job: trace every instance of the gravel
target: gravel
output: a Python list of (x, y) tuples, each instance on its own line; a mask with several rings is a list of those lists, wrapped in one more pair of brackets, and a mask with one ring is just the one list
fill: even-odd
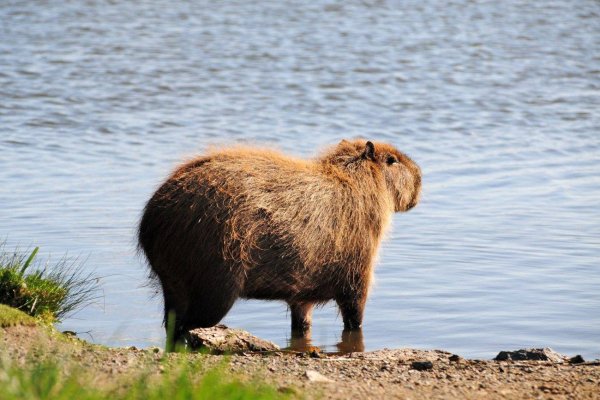
[(0, 353), (17, 362), (50, 354), (75, 362), (80, 368), (93, 371), (95, 385), (116, 381), (114, 377), (148, 370), (159, 375), (165, 364), (162, 359), (175, 363), (183, 359), (200, 360), (207, 369), (223, 363), (225, 357), (229, 370), (238, 376), (250, 379), (259, 378), (275, 386), (282, 392), (299, 393), (307, 398), (357, 399), (410, 398), (530, 399), (534, 398), (571, 399), (600, 399), (600, 361), (572, 363), (568, 357), (561, 356), (564, 363), (547, 360), (469, 360), (442, 350), (427, 351), (412, 349), (385, 350), (341, 355), (319, 353), (317, 358), (309, 353), (298, 353), (290, 351), (252, 352), (229, 356), (196, 354), (163, 354), (161, 349), (109, 348), (92, 345), (72, 337), (34, 327), (18, 326), (0, 329)]

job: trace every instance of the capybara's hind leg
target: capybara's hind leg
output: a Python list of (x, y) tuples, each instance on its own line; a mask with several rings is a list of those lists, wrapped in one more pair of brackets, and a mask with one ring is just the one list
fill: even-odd
[(186, 302), (179, 299), (174, 295), (173, 291), (163, 285), (164, 311), (164, 324), (167, 337), (171, 335), (174, 343), (182, 340), (184, 325), (183, 319), (186, 313), (187, 306)]
[(289, 306), (291, 314), (291, 325), (292, 335), (299, 336), (305, 336), (310, 333), (312, 318), (313, 303), (290, 303)]

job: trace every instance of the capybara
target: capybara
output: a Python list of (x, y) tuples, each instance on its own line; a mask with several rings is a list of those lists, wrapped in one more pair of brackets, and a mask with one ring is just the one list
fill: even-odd
[(210, 152), (178, 167), (147, 203), (139, 227), (139, 245), (149, 261), (153, 277), (160, 283), (164, 297), (165, 326), (170, 312), (175, 312), (174, 329), (176, 339), (192, 328), (213, 326), (223, 318), (238, 298), (286, 301), (291, 311), (292, 332), (303, 334), (310, 330), (312, 307), (334, 299), (339, 306), (346, 331), (360, 329), (377, 249), (394, 212), (408, 211), (418, 203), (421, 185), (421, 170), (409, 157), (388, 144), (360, 140), (348, 141), (344, 140), (311, 161), (290, 157), (269, 149), (229, 148)]

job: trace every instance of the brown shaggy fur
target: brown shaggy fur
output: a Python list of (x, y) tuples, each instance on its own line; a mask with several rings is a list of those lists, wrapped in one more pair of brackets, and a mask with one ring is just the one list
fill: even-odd
[(233, 148), (214, 151), (181, 165), (155, 193), (146, 206), (139, 228), (139, 244), (147, 258), (153, 273), (162, 286), (166, 323), (169, 311), (175, 311), (175, 333), (179, 335), (192, 328), (213, 326), (221, 320), (239, 297), (287, 301), (291, 310), (293, 331), (303, 333), (309, 331), (312, 306), (335, 299), (340, 308), (346, 329), (360, 329), (376, 252), (393, 212), (406, 211), (418, 204), (421, 184), (420, 169), (411, 159), (388, 144), (357, 141), (341, 141), (313, 161), (292, 158), (271, 150), (244, 148)]

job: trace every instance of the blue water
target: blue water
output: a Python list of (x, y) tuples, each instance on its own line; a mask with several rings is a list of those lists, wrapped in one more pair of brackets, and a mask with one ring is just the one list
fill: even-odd
[[(393, 229), (382, 248), (364, 322), (364, 342), (367, 350), (402, 347), (441, 348), (470, 357), (492, 358), (499, 350), (547, 346), (568, 354), (600, 358), (600, 4), (595, 1), (393, 1), (343, 2), (318, 1), (210, 2), (8, 1), (0, 3), (0, 237), (6, 237), (6, 248), (41, 246), (40, 259), (79, 258), (100, 277), (103, 299), (63, 321), (61, 328), (78, 331), (85, 338), (109, 345), (162, 345), (161, 300), (146, 284), (145, 262), (135, 254), (135, 228), (144, 203), (177, 163), (211, 146), (242, 142), (273, 146), (291, 154), (308, 157), (343, 138), (361, 137), (394, 143), (420, 164), (424, 175), (422, 203), (411, 212), (395, 216)], [(289, 340), (289, 316), (283, 303), (239, 301), (224, 321), (285, 346)], [(315, 311), (312, 343), (332, 351), (340, 340), (342, 321), (333, 305)]]

